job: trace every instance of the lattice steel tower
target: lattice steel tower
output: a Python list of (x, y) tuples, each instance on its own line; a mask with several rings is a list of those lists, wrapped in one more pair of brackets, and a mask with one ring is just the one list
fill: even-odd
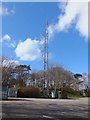
[(48, 90), (48, 77), (47, 73), (48, 69), (48, 23), (47, 21), (45, 29), (44, 42), (44, 88), (47, 88)]

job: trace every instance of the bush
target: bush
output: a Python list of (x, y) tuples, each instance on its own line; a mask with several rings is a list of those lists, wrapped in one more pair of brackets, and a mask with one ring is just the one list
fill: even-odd
[(82, 94), (81, 96), (80, 91), (77, 91), (70, 88), (68, 93), (68, 97), (76, 98), (81, 97), (82, 97)]
[(90, 89), (88, 89), (87, 92), (87, 97), (90, 97)]
[(40, 97), (40, 89), (35, 87), (27, 86), (29, 87), (22, 87), (18, 89), (17, 97), (18, 95), (18, 97), (31, 98), (36, 98)]

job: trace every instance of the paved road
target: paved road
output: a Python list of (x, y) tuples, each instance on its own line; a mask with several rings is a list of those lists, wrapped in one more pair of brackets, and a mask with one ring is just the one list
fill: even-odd
[(88, 118), (88, 98), (74, 99), (76, 100), (69, 99), (65, 100), (59, 99), (35, 99), (31, 98), (21, 99), (15, 99), (13, 98), (12, 100), (4, 101), (2, 103), (2, 111), (3, 115), (2, 113), (3, 118), (37, 118), (41, 119), (39, 118), (47, 119), (56, 120), (60, 120), (60, 118)]

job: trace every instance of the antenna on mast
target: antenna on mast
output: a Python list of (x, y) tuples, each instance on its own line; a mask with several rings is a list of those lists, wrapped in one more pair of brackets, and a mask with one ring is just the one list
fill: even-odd
[(48, 73), (47, 75), (48, 69), (48, 20), (46, 23), (45, 30), (44, 43), (44, 89), (47, 89), (47, 93), (48, 91)]

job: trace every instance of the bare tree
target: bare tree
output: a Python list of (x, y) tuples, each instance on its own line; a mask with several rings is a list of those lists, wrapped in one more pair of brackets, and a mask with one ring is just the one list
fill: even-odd
[[(77, 83), (80, 81), (76, 78), (75, 78), (73, 73), (69, 71), (64, 69), (63, 67), (55, 66), (56, 67), (52, 67), (48, 69), (47, 74), (48, 78), (47, 76), (49, 89), (54, 89), (56, 92), (56, 89), (60, 89), (63, 88), (63, 85), (66, 86), (67, 90), (69, 88), (75, 89), (73, 90), (77, 90), (79, 86)], [(37, 72), (33, 72), (31, 75), (31, 79), (33, 82), (35, 86), (42, 87), (43, 88), (45, 82), (44, 79), (44, 71), (39, 71)]]
[(51, 67), (48, 72), (48, 78), (50, 82), (50, 86), (53, 86), (56, 91), (56, 88), (60, 88), (59, 89), (63, 87), (63, 85), (67, 87), (65, 88), (72, 88), (76, 90), (78, 86), (76, 83), (78, 82), (78, 79), (75, 78), (73, 73), (67, 70), (66, 71), (63, 67), (59, 67), (55, 66), (57, 67)]
[(42, 89), (44, 85), (44, 72), (42, 71), (37, 71), (39, 72), (34, 72), (29, 76), (31, 76), (31, 80), (32, 80), (34, 85), (41, 88)]
[(10, 60), (4, 57), (2, 57), (2, 59), (0, 61), (0, 67), (2, 70), (2, 85), (12, 85), (14, 83), (14, 79), (12, 73), (16, 65), (17, 64), (13, 61), (15, 60)]

